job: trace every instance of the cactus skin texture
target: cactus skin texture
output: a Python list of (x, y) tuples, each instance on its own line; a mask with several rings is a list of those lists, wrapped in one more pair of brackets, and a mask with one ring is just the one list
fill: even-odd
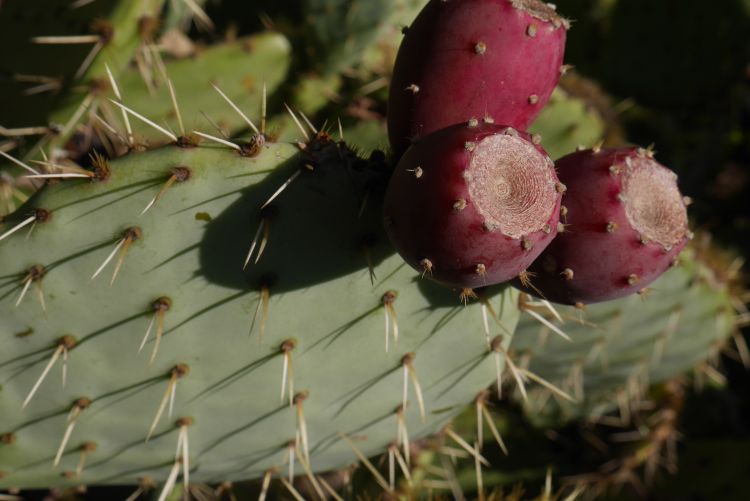
[(624, 419), (630, 402), (638, 400), (649, 385), (663, 382), (692, 369), (698, 369), (718, 354), (731, 338), (737, 319), (729, 286), (714, 269), (704, 250), (692, 244), (679, 257), (680, 264), (655, 281), (649, 294), (640, 297), (635, 295), (587, 307), (583, 312), (567, 305), (557, 309), (566, 322), (562, 325), (549, 318), (572, 338), (572, 343), (554, 335), (530, 317), (522, 316), (510, 349), (529, 364), (529, 369), (574, 396), (578, 402), (574, 403), (551, 398), (537, 390), (529, 391), (529, 401), (526, 405), (528, 418), (542, 426), (559, 425), (560, 421), (596, 416), (610, 412), (619, 405)]
[(529, 132), (539, 134), (542, 138), (542, 145), (552, 159), (557, 159), (573, 151), (581, 145), (593, 145), (601, 141), (605, 133), (605, 123), (603, 118), (582, 99), (568, 93), (563, 88), (557, 87), (551, 96), (549, 101), (529, 129)]
[(527, 268), (556, 235), (563, 187), (558, 181), (551, 161), (535, 138), (505, 126), (474, 122), (455, 125), (429, 135), (412, 145), (402, 158), (390, 182), (386, 195), (384, 213), (386, 228), (397, 249), (408, 263), (424, 275), (444, 284), (460, 288), (471, 288), (504, 282), (516, 277)]
[[(244, 153), (212, 145), (164, 147), (114, 160), (97, 182), (76, 180), (49, 184), (0, 225), (0, 236), (30, 213), (42, 215), (27, 240), (28, 227), (0, 241), (0, 438), (0, 488), (134, 483), (144, 474), (163, 481), (175, 464), (175, 447), (183, 425), (189, 438), (191, 483), (256, 478), (274, 466), (286, 472), (286, 455), (305, 418), (312, 469), (322, 471), (346, 466), (357, 458), (338, 432), (347, 433), (365, 455), (380, 453), (396, 439), (404, 378), (408, 380), (408, 405), (403, 414), (411, 439), (435, 432), (495, 379), (495, 357), (485, 341), (481, 304), (464, 307), (452, 292), (420, 278), (393, 251), (382, 228), (380, 196), (375, 188), (360, 214), (366, 186), (376, 186), (384, 166), (355, 158), (346, 147), (321, 136), (301, 151), (291, 144), (269, 143)], [(500, 288), (486, 291), (482, 299), (492, 305), (505, 329), (515, 328), (517, 292)], [(173, 416), (165, 410), (147, 444), (146, 435), (171, 382), (176, 384)], [(55, 352), (60, 356), (25, 409), (22, 403)], [(243, 263), (255, 234), (268, 237), (260, 257), (255, 251), (243, 274)], [(54, 456), (71, 421), (75, 424), (57, 469), (52, 468)], [(384, 352), (384, 315), (399, 335)], [(416, 376), (424, 396), (425, 416), (422, 422), (412, 374)], [(120, 242), (120, 251), (96, 279), (91, 276)], [(291, 363), (286, 393), (280, 398), (285, 357)], [(294, 174), (295, 179), (264, 210), (260, 207)], [(146, 213), (138, 216), (172, 177), (173, 182)], [(116, 280), (110, 285), (113, 269), (124, 248), (126, 253)], [(67, 358), (67, 385), (60, 387), (62, 358)], [(150, 323), (153, 328), (141, 354), (138, 349)], [(74, 474), (83, 451), (87, 455), (82, 473)], [(163, 329), (160, 346), (154, 358), (155, 334)], [(30, 286), (16, 308), (26, 283)]]
[(594, 303), (618, 298), (644, 289), (669, 268), (689, 238), (687, 211), (677, 185), (675, 173), (654, 161), (651, 152), (637, 147), (602, 150), (584, 150), (566, 156), (555, 163), (559, 177), (568, 189), (563, 199), (561, 219), (567, 226), (530, 268), (533, 284), (523, 289), (554, 302), (573, 305)]
[(548, 6), (537, 0), (463, 0), (459, 2), (433, 0), (423, 10), (407, 31), (396, 59), (388, 105), (388, 126), (391, 145), (397, 156), (404, 152), (412, 140), (439, 129), (474, 118), (492, 117), (496, 123), (503, 123), (525, 131), (544, 106), (558, 81), (563, 57), (567, 23)]
[[(166, 72), (174, 83), (175, 90), (185, 127), (189, 130), (202, 129), (210, 125), (200, 112), (206, 112), (224, 130), (232, 136), (247, 127), (246, 123), (232, 108), (217, 101), (218, 94), (206, 86), (206, 80), (216, 84), (236, 105), (245, 110), (261, 110), (263, 84), (271, 97), (287, 77), (291, 59), (291, 45), (283, 35), (273, 32), (265, 32), (231, 42), (212, 46), (202, 50), (194, 57), (166, 62)], [(133, 68), (122, 75), (118, 82), (123, 99), (130, 108), (144, 114), (158, 123), (171, 123), (176, 126), (174, 112), (166, 82), (160, 81), (161, 86), (152, 96), (137, 69)], [(137, 141), (153, 146), (164, 142), (164, 135), (139, 121), (133, 120), (133, 126)], [(118, 116), (119, 110), (110, 105)], [(112, 93), (108, 97), (115, 98)]]

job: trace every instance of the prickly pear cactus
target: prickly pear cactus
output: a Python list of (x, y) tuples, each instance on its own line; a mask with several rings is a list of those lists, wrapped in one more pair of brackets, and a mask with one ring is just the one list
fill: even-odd
[[(194, 129), (202, 130), (211, 128), (212, 124), (207, 117), (227, 134), (232, 135), (247, 127), (247, 123), (227, 104), (222, 106), (215, 91), (205, 85), (207, 81), (212, 82), (239, 108), (245, 110), (260, 110), (265, 86), (266, 96), (273, 96), (286, 77), (290, 66), (291, 48), (286, 38), (278, 33), (266, 32), (223, 44), (217, 44), (199, 51), (194, 57), (170, 61), (165, 64), (165, 73), (174, 83), (173, 87), (181, 114), (182, 125), (188, 132)], [(117, 81), (122, 98), (130, 108), (148, 115), (149, 119), (161, 124), (170, 123), (176, 130), (178, 126), (168, 84), (159, 77), (160, 88), (156, 89), (147, 87), (138, 69), (130, 69)], [(136, 141), (153, 145), (163, 143), (166, 136), (142, 122), (133, 119), (132, 126)], [(107, 101), (106, 109), (117, 116), (121, 112)], [(115, 95), (111, 92), (108, 97), (115, 99)]]
[[(104, 19), (91, 20), (88, 35), (60, 36), (56, 33), (43, 33), (31, 39), (35, 43), (51, 46), (48, 54), (54, 54), (55, 46), (85, 43), (90, 49), (72, 76), (56, 81), (57, 90), (65, 90), (47, 120), (55, 127), (45, 134), (38, 146), (46, 145), (51, 149), (62, 147), (73, 134), (81, 122), (91, 125), (95, 122), (96, 109), (104, 89), (109, 87), (109, 75), (117, 76), (126, 68), (132, 59), (142, 60), (144, 51), (148, 52), (153, 47), (158, 15), (165, 0), (146, 0), (137, 2), (122, 1), (117, 3)], [(71, 5), (67, 4), (56, 8), (71, 9)], [(25, 27), (33, 32), (35, 28), (31, 25)]]
[(437, 430), (497, 376), (499, 341), (486, 339), (482, 313), (489, 315), (492, 332), (512, 332), (517, 317), (516, 293), (502, 289), (481, 291), (481, 301), (464, 306), (453, 292), (423, 280), (392, 251), (382, 230), (379, 186), (385, 168), (380, 162), (359, 160), (344, 146), (322, 135), (299, 147), (255, 140), (237, 150), (223, 146), (193, 145), (188, 140), (107, 163), (99, 160), (89, 179), (51, 183), (0, 226), (0, 375), (3, 384), (0, 394), (0, 486), (46, 487), (55, 485), (133, 483), (143, 475), (166, 479), (182, 471), (193, 481), (207, 482), (257, 477), (275, 468), (287, 470), (290, 456), (297, 458), (297, 472), (342, 467), (358, 458), (352, 448), (368, 456)]
[(593, 146), (603, 138), (605, 128), (603, 119), (581, 99), (569, 94), (559, 86), (552, 94), (548, 103), (531, 126), (530, 132), (541, 135), (543, 146), (552, 159), (559, 158), (581, 146)]
[[(708, 265), (694, 247), (681, 254), (679, 265), (666, 273), (642, 294), (589, 306), (580, 311), (573, 307), (555, 306), (564, 323), (546, 313), (548, 324), (571, 337), (569, 342), (529, 315), (524, 315), (512, 342), (512, 350), (531, 371), (552, 382), (575, 398), (577, 403), (550, 398), (551, 393), (534, 390), (528, 394), (527, 410), (530, 417), (542, 423), (552, 420), (566, 420), (608, 412), (619, 406), (626, 413), (630, 402), (637, 399), (650, 384), (658, 383), (704, 364), (726, 344), (734, 330), (736, 316), (729, 287), (724, 278)], [(544, 306), (527, 304), (526, 309), (542, 315)]]

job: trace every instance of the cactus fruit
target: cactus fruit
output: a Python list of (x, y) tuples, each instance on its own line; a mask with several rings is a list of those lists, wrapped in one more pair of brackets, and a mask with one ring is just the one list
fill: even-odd
[[(483, 334), (483, 314), (490, 305), (504, 329), (512, 330), (517, 317), (516, 292), (508, 288), (483, 291), (482, 303), (464, 308), (450, 291), (419, 278), (393, 251), (382, 228), (378, 178), (387, 173), (381, 163), (357, 159), (347, 148), (320, 134), (300, 150), (295, 146), (256, 139), (249, 147), (192, 146), (184, 141), (100, 164), (90, 180), (69, 180), (48, 185), (0, 225), (0, 379), (0, 488), (94, 484), (133, 483), (144, 474), (163, 479), (184, 469), (191, 481), (210, 482), (258, 477), (297, 461), (299, 473), (343, 467), (357, 458), (343, 433), (361, 453), (371, 455), (436, 431), (495, 378), (499, 340), (488, 347)], [(67, 368), (67, 385), (60, 387), (60, 367)], [(384, 350), (384, 318), (388, 352)]]
[(525, 131), (544, 106), (559, 80), (568, 22), (559, 16), (552, 7), (538, 0), (463, 0), (459, 2), (432, 0), (417, 17), (406, 33), (396, 60), (388, 103), (388, 126), (391, 145), (397, 155), (402, 154), (413, 140), (436, 130), (474, 118), (491, 117), (497, 123), (503, 123)]
[(706, 362), (718, 354), (731, 339), (737, 318), (734, 307), (736, 303), (726, 271), (730, 265), (716, 260), (711, 252), (692, 244), (679, 257), (680, 265), (670, 270), (655, 282), (647, 295), (627, 297), (591, 306), (582, 311), (569, 306), (559, 308), (558, 312), (566, 323), (560, 324), (553, 317), (548, 320), (570, 336), (572, 343), (550, 334), (550, 330), (528, 316), (523, 316), (510, 348), (534, 372), (576, 397), (577, 403), (565, 402), (531, 390), (526, 407), (530, 418), (542, 425), (610, 412), (619, 406), (625, 418), (630, 402), (638, 399), (649, 385), (662, 382), (695, 368), (707, 368)]
[(551, 241), (557, 233), (560, 203), (564, 187), (557, 179), (552, 162), (541, 147), (537, 138), (508, 127), (473, 120), (468, 123), (451, 126), (426, 136), (411, 146), (399, 163), (388, 187), (384, 205), (384, 214), (387, 231), (398, 251), (411, 266), (438, 282), (460, 288), (472, 288), (504, 282), (519, 276)]
[(649, 150), (638, 148), (584, 150), (563, 157), (556, 164), (560, 179), (568, 189), (564, 198), (561, 219), (567, 227), (539, 257), (531, 267), (532, 285), (521, 286), (529, 292), (554, 302), (573, 305), (594, 303), (618, 298), (644, 289), (670, 267), (690, 237), (685, 202), (679, 190), (674, 172), (656, 162)]

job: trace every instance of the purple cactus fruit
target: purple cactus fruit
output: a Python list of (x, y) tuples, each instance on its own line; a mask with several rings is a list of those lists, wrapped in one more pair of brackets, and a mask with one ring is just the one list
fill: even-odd
[(559, 159), (556, 165), (559, 177), (568, 189), (564, 197), (561, 220), (567, 225), (531, 267), (531, 286), (523, 287), (526, 291), (554, 302), (579, 305), (615, 299), (644, 289), (669, 268), (690, 237), (685, 201), (678, 188), (674, 172), (655, 161), (650, 151), (636, 148), (580, 151)]
[(552, 6), (539, 0), (465, 0), (455, 1), (431, 0), (408, 29), (399, 50), (391, 83), (388, 107), (388, 126), (390, 143), (395, 154), (401, 155), (413, 140), (450, 125), (465, 122), (472, 117), (479, 119), (490, 117), (497, 122), (525, 131), (547, 102), (560, 76), (568, 22), (557, 14)]
[(535, 259), (554, 237), (557, 230), (563, 187), (556, 177), (553, 163), (539, 144), (541, 138), (518, 132), (513, 128), (471, 120), (467, 123), (451, 126), (426, 136), (411, 146), (401, 159), (390, 181), (385, 198), (384, 209), (386, 228), (392, 241), (403, 258), (423, 275), (446, 285), (465, 289), (505, 282), (519, 276)]

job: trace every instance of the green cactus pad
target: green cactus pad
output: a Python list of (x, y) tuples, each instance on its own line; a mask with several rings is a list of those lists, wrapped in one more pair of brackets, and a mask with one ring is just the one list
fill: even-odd
[[(291, 48), (286, 38), (279, 33), (267, 32), (228, 43), (215, 45), (199, 51), (196, 57), (169, 61), (166, 65), (166, 73), (173, 82), (178, 103), (187, 132), (194, 129), (204, 130), (212, 126), (201, 112), (203, 112), (230, 135), (248, 127), (245, 121), (226, 103), (222, 105), (219, 95), (207, 82), (215, 83), (240, 109), (252, 111), (253, 116), (260, 112), (264, 82), (268, 94), (272, 95), (286, 78), (291, 58)], [(142, 77), (136, 69), (131, 69), (118, 80), (124, 104), (160, 124), (168, 124), (176, 132), (178, 126), (168, 87), (163, 84), (152, 96), (144, 83)], [(137, 138), (150, 144), (161, 144), (167, 139), (163, 134), (137, 120), (133, 120), (133, 128)]]
[(152, 41), (157, 23), (156, 19), (165, 0), (148, 0), (140, 2), (120, 1), (105, 21), (99, 23), (102, 49), (95, 56), (80, 78), (70, 88), (70, 92), (65, 95), (49, 118), (50, 122), (60, 126), (59, 134), (47, 136), (49, 148), (61, 147), (75, 131), (76, 125), (87, 115), (86, 111), (92, 110), (102, 87), (106, 88), (108, 84), (106, 68), (109, 67), (113, 74), (117, 75), (129, 65), (136, 52), (147, 43)]
[[(381, 452), (397, 438), (396, 408), (401, 404), (405, 355), (411, 362), (423, 392), (426, 415), (422, 423), (413, 382), (409, 381), (406, 421), (411, 439), (437, 431), (495, 378), (495, 357), (487, 346), (481, 303), (460, 304), (456, 293), (423, 280), (393, 252), (383, 232), (377, 186), (383, 167), (357, 159), (344, 147), (322, 138), (309, 144), (304, 152), (288, 144), (267, 144), (251, 158), (227, 148), (170, 146), (124, 157), (99, 170), (101, 181), (75, 180), (49, 185), (0, 226), (0, 235), (33, 213), (39, 220), (0, 242), (0, 472), (0, 487), (48, 487), (58, 485), (133, 483), (142, 476), (166, 479), (175, 461), (179, 418), (193, 419), (188, 429), (191, 481), (207, 482), (257, 477), (274, 466), (284, 471), (288, 446), (298, 432), (296, 408), (280, 395), (285, 348), (292, 358), (294, 393), (307, 423), (312, 468), (317, 471), (343, 467), (357, 458), (339, 433), (348, 434), (366, 456)], [(517, 319), (516, 292), (495, 288), (481, 294), (499, 317), (492, 331), (512, 330)], [(148, 444), (144, 441), (173, 375), (176, 381), (174, 413), (162, 415)], [(109, 285), (119, 252), (94, 280), (91, 276), (120, 243), (127, 251), (114, 284)], [(254, 236), (267, 234), (268, 242), (256, 264), (257, 247), (244, 273), (243, 263)], [(22, 404), (54, 353), (61, 355), (25, 409)], [(396, 317), (400, 340), (385, 353), (385, 320)], [(76, 423), (57, 470), (52, 463), (67, 427), (66, 418)], [(153, 337), (163, 321), (164, 334), (152, 365)], [(80, 479), (74, 474), (83, 449), (91, 444)], [(145, 214), (139, 215), (172, 176), (174, 181)], [(291, 177), (292, 181), (261, 213), (259, 208)], [(151, 336), (140, 354), (139, 345), (152, 320)], [(61, 368), (66, 352), (67, 386), (61, 387)], [(14, 307), (28, 279), (28, 291), (18, 307)]]
[(529, 394), (528, 413), (531, 418), (544, 424), (551, 420), (566, 420), (609, 412), (620, 403), (636, 398), (648, 385), (661, 382), (687, 371), (706, 361), (722, 347), (734, 330), (735, 314), (728, 285), (717, 278), (716, 274), (696, 256), (694, 250), (689, 249), (680, 256), (680, 265), (668, 271), (643, 295), (633, 295), (622, 299), (589, 306), (583, 311), (568, 306), (555, 306), (565, 322), (562, 326), (551, 318), (573, 341), (566, 341), (529, 316), (523, 315), (510, 348), (523, 360), (525, 356), (531, 370), (577, 398), (576, 404), (548, 398), (550, 393), (534, 392)]
[(548, 103), (530, 128), (531, 133), (539, 134), (542, 138), (542, 144), (552, 159), (556, 159), (572, 152), (579, 146), (591, 147), (603, 138), (605, 127), (604, 120), (582, 99), (574, 97), (558, 87), (553, 93)]

